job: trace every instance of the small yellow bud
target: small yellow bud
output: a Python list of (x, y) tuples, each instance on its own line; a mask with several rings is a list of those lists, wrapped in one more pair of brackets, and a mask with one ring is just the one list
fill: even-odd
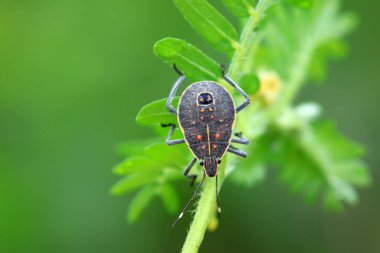
[(208, 225), (208, 231), (210, 231), (211, 232), (216, 231), (219, 222), (217, 217), (215, 216), (217, 215), (212, 215), (210, 221)]
[(269, 106), (273, 104), (276, 100), (281, 90), (281, 88), (282, 84), (280, 79), (276, 73), (272, 71), (264, 71), (260, 73), (259, 72), (260, 85), (260, 89), (258, 93), (258, 96), (262, 98), (265, 104), (265, 105)]

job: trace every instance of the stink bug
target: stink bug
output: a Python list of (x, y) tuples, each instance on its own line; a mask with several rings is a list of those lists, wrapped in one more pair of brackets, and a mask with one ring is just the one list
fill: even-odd
[(179, 104), (177, 109), (172, 106), (172, 102), (177, 90), (186, 77), (174, 66), (174, 70), (180, 75), (172, 88), (167, 101), (166, 106), (169, 111), (177, 116), (180, 127), (185, 139), (171, 140), (172, 135), (176, 126), (174, 124), (166, 125), (171, 127), (166, 142), (167, 145), (173, 145), (186, 143), (193, 154), (195, 156), (184, 170), (184, 175), (192, 180), (192, 185), (196, 179), (196, 175), (189, 175), (189, 172), (198, 160), (203, 168), (203, 177), (192, 197), (173, 224), (173, 227), (178, 220), (182, 218), (183, 214), (192, 203), (197, 196), (206, 176), (212, 177), (216, 177), (216, 196), (219, 215), (221, 212), (218, 194), (218, 167), (224, 154), (228, 152), (238, 155), (242, 157), (247, 157), (246, 153), (231, 146), (230, 143), (249, 144), (248, 140), (243, 138), (241, 134), (236, 134), (237, 138), (232, 138), (232, 132), (234, 125), (236, 113), (244, 109), (250, 102), (249, 96), (233, 81), (229, 77), (225, 75), (224, 66), (221, 66), (221, 74), (224, 80), (240, 93), (245, 98), (244, 102), (235, 108), (234, 102), (228, 91), (221, 85), (212, 81), (202, 81), (191, 84), (183, 93), (180, 98)]

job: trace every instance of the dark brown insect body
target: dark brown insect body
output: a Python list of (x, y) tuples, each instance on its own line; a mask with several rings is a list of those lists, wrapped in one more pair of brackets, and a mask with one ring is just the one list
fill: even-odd
[(248, 156), (245, 152), (235, 148), (230, 145), (231, 143), (248, 144), (248, 140), (243, 138), (241, 134), (234, 134), (239, 138), (232, 138), (232, 132), (235, 120), (235, 115), (249, 104), (250, 100), (249, 96), (235, 83), (224, 73), (224, 68), (222, 65), (222, 78), (228, 83), (245, 98), (244, 102), (235, 108), (232, 97), (224, 87), (217, 83), (212, 81), (204, 81), (191, 84), (183, 93), (178, 106), (178, 110), (172, 106), (172, 101), (178, 88), (183, 81), (185, 77), (174, 65), (174, 68), (180, 76), (174, 85), (168, 97), (166, 105), (169, 111), (177, 115), (180, 126), (185, 138), (177, 140), (171, 140), (172, 135), (176, 126), (175, 124), (162, 125), (165, 126), (171, 126), (166, 142), (169, 145), (173, 145), (186, 143), (195, 156), (188, 165), (184, 171), (184, 175), (192, 180), (192, 185), (197, 176), (188, 173), (198, 160), (204, 171), (201, 183), (198, 186), (191, 199), (185, 207), (173, 225), (182, 217), (184, 212), (191, 204), (195, 198), (205, 179), (206, 175), (210, 177), (216, 177), (216, 193), (217, 197), (218, 213), (221, 213), (217, 189), (218, 167), (224, 154), (228, 152), (244, 157)]
[(217, 83), (209, 81), (206, 81), (193, 84), (186, 89), (182, 95), (179, 103), (177, 117), (186, 142), (196, 158), (203, 162), (203, 167), (206, 175), (212, 177), (218, 174), (218, 165), (229, 146), (232, 135), (232, 131), (235, 119), (235, 110), (234, 103), (230, 95), (225, 88)]

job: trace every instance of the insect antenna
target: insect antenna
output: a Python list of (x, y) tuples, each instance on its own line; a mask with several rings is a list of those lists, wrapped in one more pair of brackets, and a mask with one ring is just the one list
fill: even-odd
[(205, 179), (206, 174), (204, 173), (203, 172), (203, 176), (201, 181), (194, 193), (193, 195), (187, 204), (183, 209), (179, 216), (174, 222), (172, 225), (173, 228), (176, 224), (182, 217), (184, 213), (191, 205), (197, 196), (199, 191), (201, 188)]
[(217, 209), (218, 216), (220, 219), (221, 213), (221, 207), (219, 198), (218, 185), (218, 175), (216, 175), (216, 186), (215, 184), (216, 188), (216, 193)]

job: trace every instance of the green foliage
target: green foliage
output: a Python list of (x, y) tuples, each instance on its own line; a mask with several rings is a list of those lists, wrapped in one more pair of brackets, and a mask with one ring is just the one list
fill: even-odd
[[(152, 144), (147, 147), (138, 154), (135, 153), (124, 161), (114, 167), (113, 172), (123, 177), (111, 189), (111, 194), (118, 195), (141, 189), (132, 201), (128, 212), (127, 219), (130, 223), (136, 221), (139, 217), (144, 208), (146, 208), (154, 196), (159, 196), (162, 200), (167, 210), (172, 213), (178, 209), (179, 204), (179, 200), (176, 192), (169, 183), (182, 178), (182, 167), (187, 161), (187, 155), (181, 147), (169, 147), (161, 141)], [(135, 140), (128, 143), (123, 143), (124, 147), (134, 146)]]
[(150, 186), (146, 186), (139, 191), (136, 195), (131, 202), (128, 212), (128, 214), (127, 218), (128, 222), (132, 223), (138, 220), (139, 217), (142, 212), (146, 207), (156, 193), (156, 191), (155, 187), (148, 185)]
[(221, 52), (226, 53), (231, 56), (234, 52), (236, 43), (238, 39), (238, 34), (234, 27), (229, 23), (225, 17), (221, 14), (211, 5), (205, 0), (174, 0), (174, 2), (184, 17), (197, 32), (213, 47), (217, 50)]
[(345, 56), (347, 52), (347, 46), (345, 42), (341, 40), (337, 40), (335, 41), (331, 41), (325, 44), (321, 44), (315, 51), (311, 60), (309, 68), (309, 74), (311, 79), (316, 81), (321, 82), (326, 78), (327, 72), (327, 64), (325, 64), (326, 59), (330, 58), (333, 59), (337, 59), (341, 58)]
[[(310, 77), (315, 77), (319, 80), (324, 77), (327, 66), (326, 61), (329, 58), (336, 58), (343, 55), (346, 49), (343, 37), (355, 27), (356, 23), (356, 17), (349, 13), (341, 14), (339, 10), (339, 1), (315, 1), (312, 8), (306, 9), (293, 8), (287, 5), (277, 5), (271, 11), (271, 15), (267, 17), (265, 28), (265, 36), (263, 40), (263, 44), (259, 49), (259, 57), (255, 58), (255, 68), (263, 67), (274, 70), (279, 74), (284, 81), (292, 81), (296, 78), (295, 75), (306, 74)], [(295, 68), (298, 64), (308, 68), (307, 72)]]
[[(204, 0), (174, 0), (175, 4), (192, 27), (213, 47), (232, 59), (228, 73), (233, 79), (238, 80), (241, 86), (252, 97), (253, 103), (239, 114), (235, 127), (236, 131), (243, 131), (252, 143), (244, 148), (249, 154), (247, 160), (227, 155), (223, 159), (219, 174), (221, 182), (229, 178), (241, 185), (251, 186), (264, 181), (269, 166), (279, 168), (281, 181), (288, 185), (291, 192), (300, 192), (309, 203), (321, 195), (325, 207), (329, 209), (341, 210), (344, 203), (353, 204), (357, 202), (356, 187), (367, 186), (370, 181), (367, 167), (360, 159), (365, 154), (362, 147), (346, 138), (336, 130), (334, 124), (319, 120), (321, 108), (317, 103), (310, 103), (294, 106), (293, 101), (302, 86), (310, 79), (322, 81), (327, 69), (327, 60), (342, 57), (346, 51), (344, 36), (354, 28), (356, 18), (351, 14), (341, 13), (338, 0), (323, 0), (319, 1), (297, 0), (279, 1), (261, 0), (254, 6), (253, 1), (243, 0), (236, 1), (223, 0), (224, 5), (234, 15), (243, 22), (244, 26), (240, 35), (221, 13)], [(133, 147), (137, 142), (122, 145), (121, 152), (127, 156), (126, 160), (114, 168), (114, 172), (124, 177), (110, 190), (114, 194), (121, 194), (142, 188), (132, 202), (128, 216), (128, 221), (135, 221), (154, 195), (159, 195), (168, 211), (175, 212), (178, 208), (179, 199), (171, 182), (181, 179), (185, 180), (181, 173), (191, 158), (191, 152), (183, 145), (168, 147), (161, 136), (145, 149), (139, 143), (140, 153)], [(221, 81), (219, 64), (196, 47), (180, 39), (167, 38), (155, 43), (154, 50), (156, 55), (170, 65), (175, 64), (192, 81), (211, 80)], [(215, 200), (205, 193), (213, 192), (206, 180), (204, 194), (198, 208), (206, 215), (196, 215), (183, 251), (192, 252), (198, 248), (206, 226), (199, 223), (210, 221)], [(156, 101), (143, 107), (135, 119), (141, 125), (155, 127), (156, 132), (161, 134), (167, 133), (167, 128), (157, 130), (160, 124), (177, 123), (177, 118), (166, 110), (166, 99)], [(181, 139), (181, 132), (176, 130), (175, 136)], [(237, 94), (233, 94), (236, 101), (242, 98)], [(203, 228), (195, 232), (194, 228)]]
[[(294, 115), (290, 112), (283, 115), (280, 119), (274, 131), (274, 135), (277, 141), (277, 149), (272, 151), (277, 158), (276, 162), (277, 166), (281, 168), (280, 176), (282, 181), (289, 185), (291, 190), (295, 192), (302, 192), (307, 202), (313, 201), (317, 196), (318, 192), (322, 192), (324, 195), (323, 201), (326, 208), (338, 210), (342, 209), (342, 203), (354, 204), (357, 200), (356, 192), (354, 186), (366, 186), (370, 181), (366, 166), (359, 158), (364, 155), (364, 149), (359, 145), (349, 140), (337, 131), (335, 125), (331, 122), (321, 121), (312, 123), (308, 123), (310, 120), (307, 115), (302, 114), (302, 110), (298, 110)], [(292, 126), (289, 126), (290, 121)]]
[[(159, 173), (141, 173), (137, 172), (137, 173), (132, 174), (125, 177), (118, 181), (111, 189), (111, 193), (114, 195), (118, 195), (130, 192), (154, 181), (155, 180), (154, 176), (155, 176)], [(148, 177), (149, 174), (153, 176), (154, 177)]]
[(174, 38), (166, 38), (159, 41), (154, 45), (154, 50), (155, 54), (169, 64), (172, 65), (176, 64), (177, 67), (189, 78), (193, 80), (199, 80), (198, 78), (202, 78), (200, 80), (217, 80), (220, 73), (220, 66), (213, 60), (196, 47), (182, 40)]
[(254, 11), (253, 6), (254, 5), (253, 1), (243, 0), (222, 0), (225, 6), (231, 13), (237, 17), (246, 18), (244, 17), (249, 17), (252, 12)]
[(311, 0), (286, 0), (286, 2), (300, 8), (309, 8), (313, 5), (313, 1)]
[(254, 158), (246, 159), (240, 161), (238, 165), (239, 169), (235, 170), (234, 173), (231, 173), (231, 179), (237, 183), (246, 186), (250, 187), (259, 183), (264, 180), (267, 172), (267, 166), (272, 154), (270, 147), (270, 137), (267, 135), (263, 135), (258, 138), (256, 138), (254, 142), (250, 144), (250, 151), (254, 156)]
[(359, 146), (351, 142), (337, 132), (333, 124), (326, 122), (319, 122), (300, 132), (286, 133), (281, 140), (281, 147), (279, 151), (282, 155), (278, 162), (280, 164), (284, 164), (281, 168), (281, 179), (290, 185), (292, 191), (302, 191), (307, 201), (311, 201), (315, 199), (319, 191), (324, 192), (324, 204), (326, 208), (340, 210), (342, 207), (342, 202), (353, 204), (357, 203), (357, 198), (354, 186), (366, 186), (369, 182), (369, 178), (365, 166), (358, 158), (363, 155), (363, 149)]
[(257, 92), (259, 91), (260, 85), (260, 81), (257, 75), (250, 73), (248, 74), (244, 74), (239, 80), (239, 86), (249, 95), (253, 95)]
[[(151, 125), (176, 123), (177, 120), (175, 116), (166, 109), (166, 99), (162, 99), (153, 102), (147, 105), (146, 105), (141, 109), (136, 117), (136, 121), (141, 125)], [(177, 105), (179, 99), (174, 97), (173, 101), (173, 105)]]
[(168, 212), (173, 213), (177, 212), (177, 211), (179, 208), (179, 200), (178, 195), (176, 191), (171, 184), (162, 184), (160, 188), (160, 196)]

